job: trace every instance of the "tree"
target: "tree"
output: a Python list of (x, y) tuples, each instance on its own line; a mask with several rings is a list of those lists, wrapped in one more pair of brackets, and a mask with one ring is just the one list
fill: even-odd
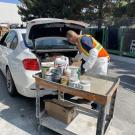
[(128, 17), (135, 17), (135, 13), (134, 15), (135, 11), (135, 1), (131, 0), (118, 0), (117, 3), (114, 13), (114, 16), (117, 17), (127, 16)]
[(135, 17), (135, 1), (131, 0), (118, 0), (114, 11), (114, 15), (113, 13), (115, 20), (115, 25), (120, 26), (122, 25), (127, 26), (134, 24), (134, 20), (131, 18)]
[(21, 5), (18, 6), (19, 10), (19, 14), (21, 15), (23, 21), (28, 21), (35, 18), (48, 17), (64, 18), (71, 19), (77, 19), (77, 20), (81, 19), (82, 14), (82, 10), (87, 4), (88, 0), (20, 0), (21, 4)]
[(82, 20), (90, 23), (92, 21), (97, 22), (98, 28), (102, 28), (101, 27), (103, 23), (103, 20), (108, 20), (113, 17), (113, 14), (114, 8), (117, 2), (115, 2), (120, 0), (20, 0), (21, 4), (22, 5), (18, 6), (19, 10), (19, 14), (22, 16), (22, 20), (24, 21), (28, 21), (35, 18), (46, 17), (64, 18), (78, 20)]
[(114, 14), (113, 12), (114, 17), (121, 17), (126, 15), (127, 11), (126, 7), (127, 8), (128, 1), (126, 0), (117, 0), (116, 7), (115, 5)]
[(130, 2), (128, 3), (126, 8), (127, 14), (127, 16), (131, 17), (135, 17), (135, 0), (134, 2)]
[(89, 18), (89, 21), (97, 20), (98, 29), (99, 28), (101, 28), (103, 21), (103, 20), (107, 20), (112, 16), (115, 3), (114, 1), (110, 0), (89, 0), (89, 6), (86, 11), (85, 16), (88, 20)]

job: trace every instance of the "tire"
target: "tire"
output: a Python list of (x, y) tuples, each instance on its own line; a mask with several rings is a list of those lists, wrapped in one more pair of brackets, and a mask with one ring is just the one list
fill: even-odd
[(8, 67), (6, 73), (6, 78), (7, 88), (9, 95), (13, 97), (17, 95), (17, 91), (15, 85), (10, 71)]

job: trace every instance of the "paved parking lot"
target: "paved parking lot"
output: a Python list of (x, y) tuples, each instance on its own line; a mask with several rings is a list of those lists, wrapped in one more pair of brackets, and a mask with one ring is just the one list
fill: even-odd
[[(35, 115), (35, 101), (34, 99), (26, 98), (22, 96), (18, 96), (14, 98), (11, 98), (8, 94), (6, 88), (5, 78), (4, 77), (0, 71), (0, 135), (40, 135), (40, 134), (37, 130), (36, 120)], [(41, 134), (44, 135), (57, 135), (57, 134), (53, 132), (48, 130), (48, 129), (43, 128)]]
[[(0, 135), (57, 135), (57, 134), (45, 128), (41, 128), (41, 133), (38, 132), (36, 127), (35, 110), (35, 101), (36, 100), (27, 98), (20, 96), (13, 98), (10, 97), (7, 92), (6, 88), (5, 79), (1, 72), (0, 73)], [(110, 65), (109, 75), (114, 76), (118, 76), (120, 77), (122, 82), (119, 88), (116, 104), (115, 111), (115, 115), (110, 129), (111, 133), (108, 135), (135, 135), (134, 131), (135, 127), (135, 112), (134, 114), (135, 108), (135, 83), (134, 85), (135, 79), (135, 64), (133, 64), (122, 61), (113, 60)]]

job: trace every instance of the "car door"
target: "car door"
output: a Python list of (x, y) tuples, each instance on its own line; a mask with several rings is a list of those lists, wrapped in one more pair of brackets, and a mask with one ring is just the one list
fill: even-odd
[(17, 55), (18, 57), (18, 50), (17, 52), (16, 48), (18, 45), (18, 37), (16, 32), (15, 31), (15, 35), (11, 43), (7, 48), (8, 48), (8, 52), (7, 57), (8, 61), (8, 65), (12, 74), (15, 75), (16, 75), (18, 71), (18, 67), (21, 65), (19, 65), (20, 63), (18, 61)]
[(8, 32), (1, 38), (0, 43), (0, 70), (2, 65), (2, 59), (3, 61), (2, 56), (3, 50), (3, 46), (5, 46), (4, 42), (8, 34)]
[(6, 64), (7, 66), (9, 61), (8, 58), (10, 57), (8, 57), (13, 51), (14, 50), (10, 49), (10, 46), (16, 35), (17, 34), (13, 31), (11, 31), (11, 33), (10, 31), (3, 42), (3, 44), (1, 48), (1, 69), (4, 74), (6, 74), (6, 69), (5, 71), (6, 68)]

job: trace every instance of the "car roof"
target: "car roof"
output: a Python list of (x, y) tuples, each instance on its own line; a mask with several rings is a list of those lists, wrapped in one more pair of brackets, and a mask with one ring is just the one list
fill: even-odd
[(26, 29), (22, 29), (21, 28), (17, 29), (11, 29), (11, 31), (16, 31), (18, 34), (18, 32), (21, 33), (26, 33)]

